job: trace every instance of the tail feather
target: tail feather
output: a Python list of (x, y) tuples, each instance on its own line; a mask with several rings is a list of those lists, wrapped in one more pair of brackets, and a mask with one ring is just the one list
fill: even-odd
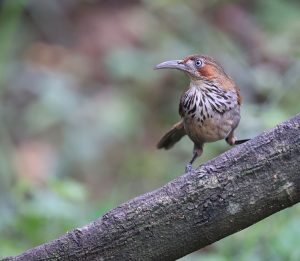
[(157, 148), (160, 149), (164, 148), (165, 149), (169, 149), (184, 136), (186, 135), (184, 128), (183, 122), (181, 121), (180, 121), (171, 128), (160, 140), (157, 145)]

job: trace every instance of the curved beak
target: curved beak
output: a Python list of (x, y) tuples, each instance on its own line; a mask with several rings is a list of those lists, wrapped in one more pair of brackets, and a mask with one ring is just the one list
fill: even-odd
[(184, 62), (183, 64), (183, 60), (169, 60), (171, 61), (166, 61), (159, 64), (154, 67), (154, 69), (176, 69), (184, 71), (187, 71), (188, 69), (187, 65)]

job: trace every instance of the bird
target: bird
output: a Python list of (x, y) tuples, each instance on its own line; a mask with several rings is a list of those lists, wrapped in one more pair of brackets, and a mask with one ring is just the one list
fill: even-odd
[(235, 83), (233, 79), (226, 73), (221, 65), (213, 58), (207, 55), (197, 54), (187, 56), (181, 60), (170, 60), (160, 63), (153, 68), (156, 69), (176, 69), (186, 73), (189, 77), (190, 83), (188, 87), (183, 93), (179, 102), (179, 114), (181, 118), (179, 122), (173, 125), (173, 127), (162, 136), (157, 145), (157, 149), (169, 149), (183, 137), (187, 135), (194, 144), (193, 155), (191, 159), (185, 167), (185, 172), (193, 171), (192, 165), (196, 159), (202, 155), (203, 151), (203, 147), (205, 143), (213, 142), (224, 139), (230, 146), (244, 143), (250, 139), (237, 140), (234, 133), (240, 121), (240, 108), (242, 100), (240, 89)]

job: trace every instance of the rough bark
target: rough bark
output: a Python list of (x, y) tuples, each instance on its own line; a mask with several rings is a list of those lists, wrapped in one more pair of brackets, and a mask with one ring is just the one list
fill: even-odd
[(100, 218), (84, 227), (76, 229), (53, 241), (29, 250), (18, 256), (4, 259), (9, 260), (173, 260), (199, 249), (227, 236), (243, 229), (274, 213), (299, 202), (300, 198), (300, 113), (293, 118), (279, 125), (271, 131), (266, 132), (246, 143), (235, 147), (216, 158), (204, 164), (195, 171), (181, 176), (158, 189), (135, 198), (110, 211)]

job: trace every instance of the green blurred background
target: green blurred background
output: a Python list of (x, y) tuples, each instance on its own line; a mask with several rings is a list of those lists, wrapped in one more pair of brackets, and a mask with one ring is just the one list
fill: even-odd
[[(144, 0), (103, 1), (99, 0), (0, 0), (0, 232), (0, 257), (17, 254), (27, 249), (55, 238), (76, 227), (84, 225), (102, 215), (110, 209), (131, 198), (159, 187), (183, 173), (185, 164), (191, 156), (192, 144), (186, 137), (172, 151), (157, 151), (155, 145), (162, 134), (180, 118), (177, 113), (179, 97), (189, 80), (182, 73), (171, 71), (153, 71), (153, 66), (163, 60), (180, 58), (193, 53), (202, 53), (212, 55), (221, 63), (241, 88), (244, 99), (241, 122), (237, 132), (239, 139), (253, 137), (296, 114), (300, 109), (300, 1), (268, 0), (204, 1)], [(234, 260), (300, 260), (300, 206), (295, 206), (271, 217), (245, 230), (181, 259), (186, 261), (191, 260), (227, 261)], [(206, 146), (203, 156), (196, 164), (206, 161), (229, 149), (223, 140)]]

